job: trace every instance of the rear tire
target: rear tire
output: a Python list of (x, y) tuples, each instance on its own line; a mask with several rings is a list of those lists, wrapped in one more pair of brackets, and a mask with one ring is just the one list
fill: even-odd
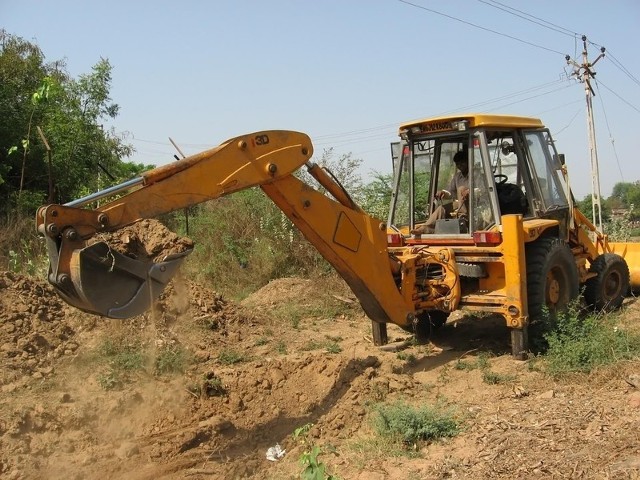
[(526, 246), (527, 290), (530, 324), (534, 326), (547, 320), (547, 312), (552, 321), (561, 312), (566, 309), (572, 301), (578, 297), (579, 289), (578, 271), (573, 254), (567, 244), (559, 238), (543, 237)]
[(611, 253), (606, 253), (597, 257), (591, 265), (589, 271), (598, 275), (589, 279), (585, 284), (584, 297), (587, 304), (596, 311), (613, 311), (621, 306), (625, 296), (629, 290), (629, 268), (625, 261), (621, 256)]

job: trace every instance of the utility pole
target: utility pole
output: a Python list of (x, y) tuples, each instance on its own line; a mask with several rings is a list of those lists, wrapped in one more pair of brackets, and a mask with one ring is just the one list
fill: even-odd
[(595, 94), (591, 85), (591, 80), (597, 73), (591, 69), (599, 60), (605, 56), (605, 48), (601, 46), (601, 53), (592, 63), (588, 61), (587, 44), (587, 37), (583, 34), (582, 39), (583, 43), (582, 64), (579, 64), (568, 55), (565, 57), (568, 64), (574, 67), (573, 75), (584, 84), (587, 109), (587, 119), (589, 146), (591, 166), (592, 182), (592, 201), (593, 221), (601, 232), (603, 231), (602, 220), (599, 170), (595, 131), (593, 115), (592, 98)]

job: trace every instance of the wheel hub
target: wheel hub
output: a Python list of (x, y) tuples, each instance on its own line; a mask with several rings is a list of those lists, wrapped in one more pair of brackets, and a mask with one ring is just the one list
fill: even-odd
[(549, 304), (556, 305), (560, 300), (560, 284), (557, 278), (553, 274), (552, 272), (549, 272), (547, 279), (547, 283), (548, 287), (547, 290), (547, 300)]

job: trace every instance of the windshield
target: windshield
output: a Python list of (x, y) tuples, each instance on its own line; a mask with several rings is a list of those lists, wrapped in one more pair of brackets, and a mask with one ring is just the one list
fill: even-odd
[(495, 223), (487, 188), (487, 177), (478, 148), (467, 132), (461, 134), (409, 141), (404, 144), (395, 164), (395, 192), (389, 222), (406, 234), (411, 233), (442, 235), (469, 235), (472, 231), (485, 228)]

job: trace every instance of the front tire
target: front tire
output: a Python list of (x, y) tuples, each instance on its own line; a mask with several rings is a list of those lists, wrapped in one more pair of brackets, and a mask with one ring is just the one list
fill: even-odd
[(600, 311), (613, 311), (621, 306), (625, 296), (629, 290), (629, 268), (625, 261), (621, 256), (611, 253), (606, 253), (597, 257), (590, 266), (589, 272), (598, 274), (590, 279), (585, 283), (584, 297), (587, 304), (595, 310)]

